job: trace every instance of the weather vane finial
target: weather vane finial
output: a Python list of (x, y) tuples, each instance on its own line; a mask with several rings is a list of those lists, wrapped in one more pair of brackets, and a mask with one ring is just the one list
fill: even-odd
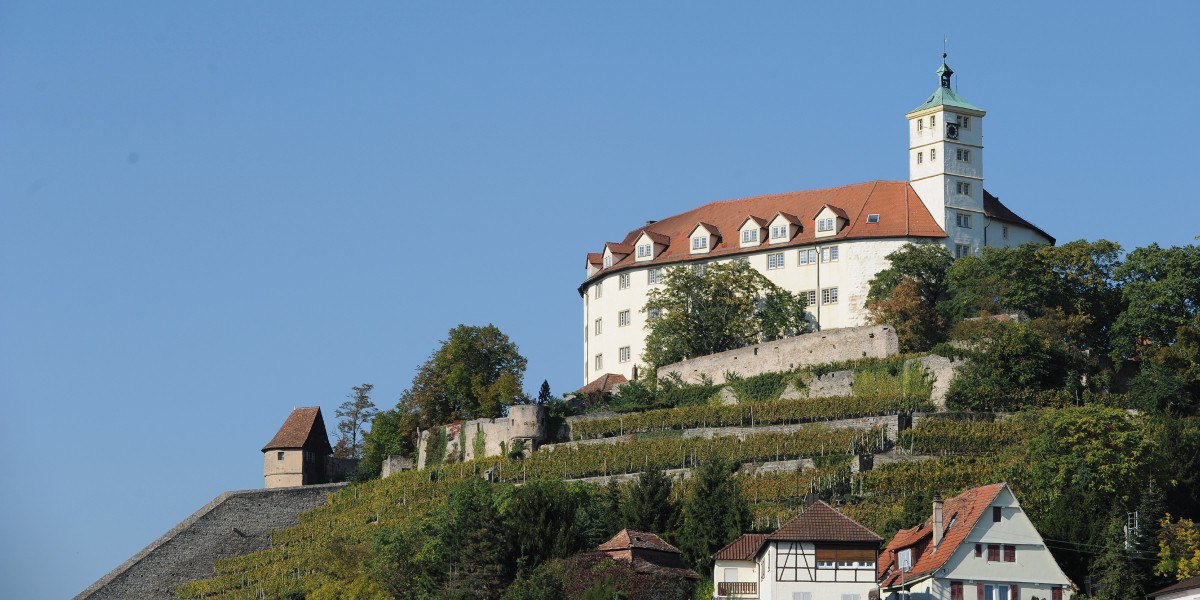
[(947, 50), (948, 36), (944, 35), (943, 48), (943, 59), (944, 63), (947, 57)]

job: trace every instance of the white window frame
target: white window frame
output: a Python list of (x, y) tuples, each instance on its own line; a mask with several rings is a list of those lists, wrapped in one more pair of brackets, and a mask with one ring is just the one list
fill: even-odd
[(700, 236), (692, 238), (692, 250), (708, 249), (708, 236)]
[(653, 285), (662, 283), (662, 267), (655, 267), (647, 270), (647, 281), (648, 285)]
[(631, 321), (630, 310), (626, 309), (618, 312), (618, 327), (624, 327), (629, 325)]
[(768, 270), (782, 269), (785, 266), (784, 253), (782, 252), (767, 254), (767, 266)]
[(838, 300), (838, 287), (821, 288), (821, 301), (822, 305), (828, 305), (837, 304)]
[(971, 246), (968, 244), (955, 244), (955, 258), (962, 258), (967, 257), (971, 255)]
[(653, 244), (642, 244), (637, 246), (637, 258), (644, 258), (652, 256), (653, 252)]
[(787, 239), (789, 226), (785, 224), (781, 225), (772, 226), (771, 231), (771, 239)]
[(594, 319), (594, 331), (593, 335), (597, 336), (602, 334), (602, 317)]
[(826, 217), (818, 220), (817, 232), (835, 231), (835, 227), (836, 217)]
[(603, 353), (599, 353), (594, 356), (594, 371), (601, 371), (603, 368)]
[(839, 246), (829, 246), (821, 249), (821, 262), (824, 263), (837, 262), (839, 258)]
[(936, 148), (931, 148), (930, 151), (930, 160), (931, 162), (935, 161), (937, 157), (936, 152)]
[(599, 300), (602, 296), (602, 286), (603, 282), (602, 281), (595, 283), (594, 290), (594, 297)]
[(801, 294), (804, 295), (806, 302), (806, 307), (811, 307), (816, 305), (817, 299), (817, 291), (815, 289), (811, 290), (802, 291)]
[(630, 273), (621, 273), (618, 277), (618, 285), (619, 289), (627, 289), (630, 285)]
[(919, 151), (916, 157), (916, 161), (918, 165), (923, 164), (924, 158), (924, 153), (923, 151)]
[(742, 231), (742, 243), (754, 243), (759, 241), (758, 239), (759, 229), (747, 229)]
[(624, 346), (619, 348), (618, 353), (618, 363), (625, 363), (630, 361), (631, 352), (630, 351), (630, 346)]
[(959, 228), (963, 228), (968, 229), (972, 228), (971, 221), (971, 215), (966, 213), (956, 213), (956, 224)]
[(819, 254), (816, 249), (800, 249), (798, 252), (798, 264), (802, 266), (814, 264), (818, 263), (819, 257), (818, 259)]
[(873, 214), (868, 214), (867, 218), (866, 223), (870, 224), (874, 224), (879, 223), (881, 214), (875, 213), (871, 213)]

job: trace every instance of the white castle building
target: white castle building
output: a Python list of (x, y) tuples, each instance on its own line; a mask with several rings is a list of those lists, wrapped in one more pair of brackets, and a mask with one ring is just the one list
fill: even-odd
[(806, 296), (812, 321), (817, 329), (864, 325), (869, 319), (864, 307), (870, 279), (887, 265), (886, 256), (909, 242), (940, 242), (957, 257), (978, 253), (983, 246), (1008, 247), (1027, 242), (1055, 243), (1053, 238), (1009, 209), (983, 187), (983, 122), (985, 111), (965, 101), (951, 87), (952, 71), (944, 62), (937, 71), (939, 86), (926, 100), (906, 115), (909, 124), (908, 181), (876, 181), (835, 188), (779, 194), (714, 202), (634, 229), (619, 242), (607, 242), (601, 252), (587, 254), (586, 278), (578, 290), (584, 302), (584, 383), (610, 373), (635, 378), (642, 359), (648, 314), (642, 312), (649, 290), (660, 282), (664, 268), (743, 258), (777, 285)]

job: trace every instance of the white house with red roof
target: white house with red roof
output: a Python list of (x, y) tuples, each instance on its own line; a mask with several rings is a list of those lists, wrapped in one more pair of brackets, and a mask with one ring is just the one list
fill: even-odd
[(909, 112), (908, 181), (876, 181), (835, 188), (761, 196), (715, 202), (635, 228), (619, 242), (607, 242), (600, 252), (587, 254), (585, 280), (577, 289), (583, 301), (584, 335), (584, 384), (610, 372), (633, 379), (644, 349), (645, 325), (652, 316), (642, 312), (649, 291), (660, 284), (663, 268), (737, 259), (744, 260), (782, 288), (801, 294), (808, 300), (810, 319), (818, 329), (856, 326), (868, 323), (864, 307), (870, 279), (887, 266), (886, 255), (908, 243), (941, 242), (956, 256), (975, 254), (983, 247), (1010, 247), (1026, 242), (1055, 243), (1053, 238), (1012, 211), (983, 188), (983, 110), (963, 100), (951, 87), (952, 70), (944, 63), (938, 70), (939, 86), (921, 105)]
[(771, 534), (744, 534), (714, 555), (714, 590), (716, 598), (756, 598), (766, 600), (867, 600), (870, 593), (876, 589), (875, 572), (882, 538), (827, 504), (818, 500), (810, 503), (803, 512)]
[(1046, 600), (1062, 600), (1071, 596), (1074, 586), (1061, 569), (1007, 484), (1000, 483), (971, 489), (944, 502), (935, 497), (931, 516), (922, 524), (898, 532), (881, 554), (878, 569), (881, 598), (901, 598), (917, 600), (1029, 600), (1034, 597)]

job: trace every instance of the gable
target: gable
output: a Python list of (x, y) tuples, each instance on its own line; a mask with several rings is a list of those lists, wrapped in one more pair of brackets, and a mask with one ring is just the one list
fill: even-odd
[(319, 407), (302, 407), (293, 410), (273, 438), (261, 451), (265, 452), (271, 450), (304, 449), (326, 455), (332, 453), (332, 448), (329, 442), (322, 415)]

